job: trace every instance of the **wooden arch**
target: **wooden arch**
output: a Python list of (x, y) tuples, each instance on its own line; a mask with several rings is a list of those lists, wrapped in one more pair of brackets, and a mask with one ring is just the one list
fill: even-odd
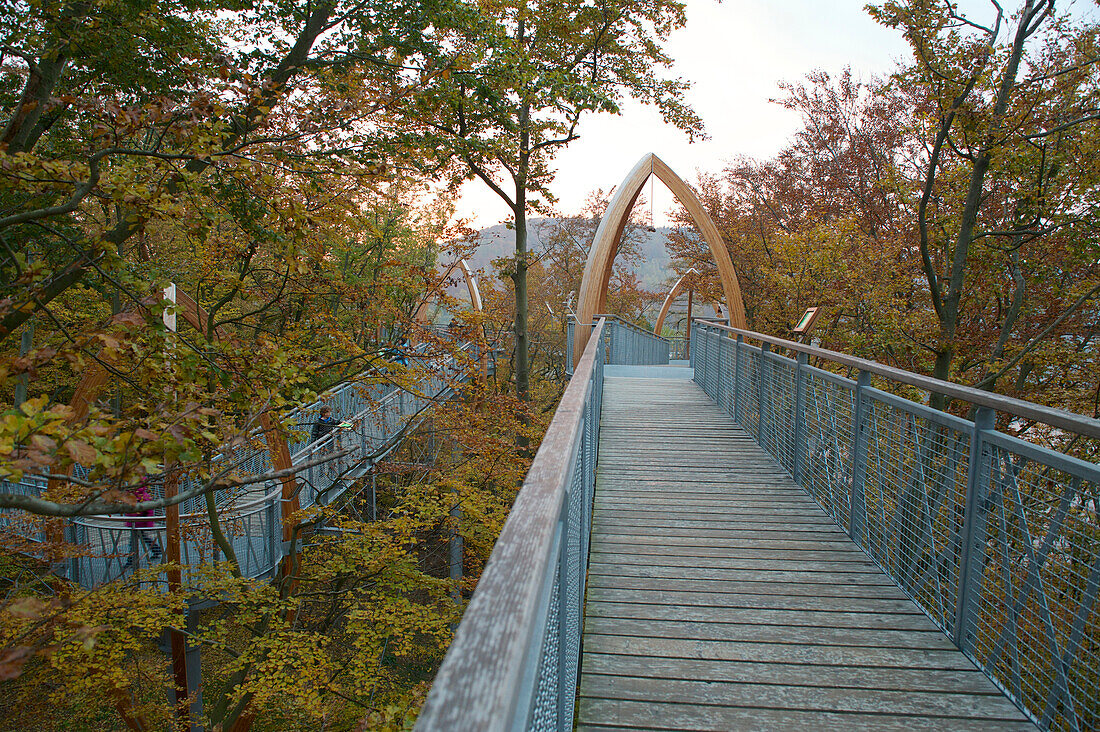
[[(470, 269), (465, 259), (459, 259), (446, 269), (440, 279), (441, 283), (445, 281), (455, 269), (459, 269), (462, 273), (470, 298), (472, 308), (479, 313), (483, 310), (482, 300), (476, 277)], [(422, 325), (427, 324), (430, 313), (430, 298), (426, 297), (415, 313), (415, 321)]]
[[(698, 274), (696, 268), (690, 268), (685, 274), (678, 279), (666, 297), (664, 301), (654, 328), (654, 333), (660, 336), (664, 322), (673, 303), (681, 291), (689, 275)], [(723, 317), (720, 303), (712, 301), (711, 305), (714, 310), (716, 317), (721, 318)]]
[(580, 288), (573, 362), (578, 364), (590, 334), (594, 316), (606, 309), (607, 294), (612, 268), (623, 230), (636, 200), (645, 183), (651, 175), (656, 175), (688, 211), (707, 244), (717, 264), (730, 317), (730, 325), (742, 328), (746, 325), (742, 297), (736, 273), (721, 235), (694, 192), (671, 168), (653, 153), (647, 153), (628, 174), (615, 192), (599, 225), (586, 264)]

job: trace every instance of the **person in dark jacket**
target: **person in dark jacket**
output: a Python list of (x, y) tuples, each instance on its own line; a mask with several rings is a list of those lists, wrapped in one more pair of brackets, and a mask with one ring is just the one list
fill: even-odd
[[(150, 535), (147, 531), (156, 528), (154, 523), (150, 518), (154, 515), (151, 508), (141, 512), (129, 513), (125, 515), (132, 518), (124, 523), (130, 528), (130, 545), (128, 551), (129, 556), (122, 569), (129, 569), (133, 564), (139, 550), (139, 542), (147, 547), (151, 555), (153, 561), (160, 560), (162, 550), (154, 535)], [(134, 496), (138, 503), (154, 500), (150, 490), (147, 480), (143, 480), (133, 491)]]
[(310, 443), (315, 442), (324, 438), (335, 428), (337, 424), (336, 420), (332, 417), (332, 410), (330, 406), (325, 405), (321, 407), (319, 419), (314, 424), (311, 433)]

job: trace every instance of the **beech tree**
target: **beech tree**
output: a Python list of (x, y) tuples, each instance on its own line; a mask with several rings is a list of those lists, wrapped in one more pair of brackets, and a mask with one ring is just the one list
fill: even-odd
[[(293, 556), (268, 583), (244, 577), (230, 547), (166, 592), (149, 590), (175, 568), (166, 562), (88, 591), (51, 574), (54, 561), (92, 556), (123, 564), (111, 546), (62, 541), (60, 530), (33, 544), (17, 529), (44, 525), (34, 514), (70, 516), (155, 510), (197, 494), (137, 502), (132, 488), (150, 476), (187, 475), (206, 496), (264, 478), (213, 469), (218, 452), (250, 442), (261, 415), (289, 432), (288, 411), (353, 373), (367, 386), (379, 381), (416, 384), (415, 368), (378, 367), (381, 349), (417, 329), (412, 315), (434, 278), (435, 255), (457, 237), (447, 200), (425, 201), (424, 177), (408, 171), (416, 151), (377, 140), (375, 120), (399, 100), (422, 91), (452, 64), (446, 38), (471, 10), (460, 3), (326, 3), (322, 4), (128, 3), (29, 3), (0, 18), (0, 111), (4, 133), (0, 159), (0, 457), (4, 602), (0, 602), (0, 677), (17, 684), (31, 704), (52, 701), (58, 729), (71, 719), (140, 729), (176, 727), (181, 720), (164, 692), (176, 689), (154, 641), (166, 628), (204, 646), (206, 719), (212, 728), (246, 730), (258, 716), (278, 728), (313, 728), (335, 713), (346, 726), (405, 697), (415, 702), (414, 686), (380, 659), (429, 664), (441, 654), (457, 612), (448, 580), (433, 575), (418, 543), (444, 531), (454, 499), (450, 484), (471, 487), (468, 507), (490, 533), (511, 494), (476, 490), (497, 480), (514, 488), (523, 460), (494, 455), (459, 473), (434, 473), (447, 489), (412, 492), (377, 522), (346, 521), (346, 543), (310, 533), (322, 521), (340, 521), (340, 506), (287, 519), (299, 530)], [(209, 315), (197, 331), (166, 331), (160, 289), (170, 281), (195, 297)], [(106, 368), (110, 385), (81, 417), (65, 406), (86, 368)], [(202, 597), (217, 607), (193, 626), (185, 622), (183, 607)], [(18, 485), (25, 476), (47, 477), (60, 484), (41, 493)], [(21, 354), (13, 337), (34, 318), (34, 342)], [(491, 390), (469, 407), (498, 413)], [(30, 398), (15, 402), (13, 384), (24, 377)], [(474, 567), (488, 536), (471, 543)], [(429, 345), (449, 354), (452, 345), (435, 338)], [(513, 423), (495, 430), (511, 444)]]
[[(989, 389), (1043, 339), (1100, 292), (1100, 284), (1094, 279), (1055, 320), (1050, 329), (1025, 344), (1005, 363), (1005, 353), (1024, 307), (1029, 278), (1027, 250), (1038, 242), (1049, 245), (1066, 235), (1094, 242), (1095, 203), (1080, 193), (1082, 183), (1095, 180), (1089, 153), (1097, 136), (1100, 102), (1096, 70), (1097, 26), (1056, 15), (1054, 0), (1024, 0), (1010, 16), (996, 1), (985, 19), (963, 16), (952, 3), (886, 3), (870, 11), (879, 22), (902, 30), (914, 51), (914, 63), (896, 77), (918, 96), (914, 103), (917, 123), (922, 126), (924, 150), (913, 160), (921, 174), (915, 213), (919, 250), (930, 303), (938, 323), (938, 334), (925, 345), (935, 355), (931, 375), (944, 380), (970, 370), (974, 357), (984, 362), (977, 383)], [(1009, 300), (991, 324), (1001, 332), (992, 349), (985, 354), (966, 354), (963, 365), (957, 362), (963, 347), (959, 340), (961, 325), (980, 305), (971, 294), (989, 291), (974, 281), (993, 251), (1001, 254), (1013, 283)], [(935, 395), (934, 403), (943, 407), (943, 396)]]
[(683, 101), (686, 81), (660, 78), (657, 72), (672, 63), (660, 46), (671, 32), (685, 24), (684, 4), (667, 0), (599, 0), (595, 2), (570, 1), (512, 0), (481, 4), (478, 24), (450, 73), (436, 79), (428, 96), (419, 96), (401, 112), (401, 124), (418, 126), (423, 146), (439, 149), (441, 159), (455, 164), (457, 178), (479, 178), (510, 207), (516, 239), (515, 258), (506, 274), (513, 281), (515, 297), (516, 392), (525, 401), (530, 392), (528, 269), (528, 212), (546, 211), (553, 200), (548, 188), (553, 176), (554, 153), (578, 138), (581, 119), (588, 113), (617, 113), (626, 97), (657, 106), (667, 121), (694, 138), (702, 134), (702, 122)]
[[(989, 24), (962, 17), (947, 3), (890, 3), (876, 11), (876, 17), (905, 31), (915, 55), (890, 77), (858, 81), (847, 71), (835, 77), (814, 71), (803, 82), (784, 84), (779, 103), (801, 114), (803, 124), (780, 154), (767, 161), (736, 160), (724, 174), (700, 181), (701, 197), (726, 238), (745, 293), (747, 314), (756, 329), (788, 334), (804, 308), (816, 304), (827, 308), (816, 332), (828, 345), (908, 369), (1086, 413), (1098, 413), (1096, 318), (1100, 312), (1096, 200), (1098, 122), (1097, 25), (1089, 20), (1053, 17), (1047, 3), (1026, 3), (1010, 18), (991, 5)], [(679, 269), (710, 260), (698, 239), (683, 233), (675, 237)]]

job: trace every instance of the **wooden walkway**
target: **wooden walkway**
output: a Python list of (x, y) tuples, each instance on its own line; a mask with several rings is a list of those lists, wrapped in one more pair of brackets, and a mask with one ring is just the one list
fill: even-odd
[(688, 379), (607, 378), (605, 382), (577, 717), (578, 729), (734, 730), (739, 729), (815, 730), (1036, 729), (948, 640), (773, 461)]

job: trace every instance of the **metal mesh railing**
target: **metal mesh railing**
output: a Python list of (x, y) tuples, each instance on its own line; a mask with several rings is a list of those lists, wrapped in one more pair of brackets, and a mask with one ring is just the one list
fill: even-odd
[[(1094, 437), (1100, 436), (1100, 422), (935, 380), (838, 354), (714, 324), (694, 323), (692, 353), (696, 382), (746, 429), (801, 484), (852, 538), (996, 684), (1043, 728), (1082, 730), (1100, 728), (1100, 477), (1099, 466), (1021, 440), (995, 430), (995, 409), (1011, 417), (1040, 415), (1053, 427)], [(974, 403), (974, 420), (966, 420), (872, 387), (871, 374)], [(807, 355), (833, 361), (858, 371), (855, 381), (809, 365)], [(732, 349), (732, 369), (708, 355)], [(770, 344), (799, 354), (796, 359), (767, 352)], [(745, 337), (761, 341), (763, 349), (743, 343)]]
[(609, 321), (600, 319), (565, 392), (466, 611), (417, 722), (417, 730), (487, 729), (572, 730), (580, 656), (581, 634), (605, 358), (609, 350), (631, 348), (628, 343), (611, 341)]
[[(668, 364), (670, 357), (670, 341), (612, 315), (597, 315), (596, 318), (605, 320), (605, 326), (602, 336), (606, 351), (604, 356), (607, 365), (655, 365)], [(566, 373), (573, 374), (573, 345), (575, 341), (576, 322), (571, 316), (567, 325)]]
[(848, 526), (850, 513), (851, 456), (852, 382), (825, 371), (804, 365), (799, 381), (803, 395), (800, 415), (805, 439), (797, 441), (796, 457), (798, 461), (793, 475), (841, 526)]
[[(455, 383), (468, 377), (474, 366), (458, 358), (424, 355), (411, 357), (427, 375), (408, 390), (389, 384), (372, 384), (351, 380), (290, 415), (293, 422), (288, 440), (293, 465), (309, 465), (296, 476), (300, 507), (332, 502), (342, 490), (396, 444), (430, 403), (449, 397)], [(94, 516), (67, 520), (64, 532), (67, 541), (86, 550), (65, 564), (62, 574), (88, 588), (127, 576), (135, 570), (161, 562), (166, 545), (165, 516), (161, 515), (144, 517)], [(223, 490), (215, 494), (220, 525), (238, 560), (243, 575), (256, 578), (270, 573), (283, 557), (282, 516), (282, 486), (270, 481), (236, 490)], [(180, 503), (180, 544), (182, 564), (188, 567), (225, 559), (214, 541), (206, 511), (204, 496)], [(215, 458), (214, 471), (230, 467), (240, 477), (261, 476), (273, 470), (270, 455), (263, 437), (254, 435), (249, 441)], [(36, 542), (43, 540), (43, 522), (18, 510), (0, 511), (0, 528)], [(319, 440), (310, 442), (310, 432), (322, 406), (330, 406), (341, 425)], [(30, 475), (18, 484), (4, 482), (3, 491), (42, 495), (47, 481)], [(177, 490), (181, 492), (193, 487), (192, 478), (182, 476)], [(151, 494), (163, 497), (162, 483), (153, 480)], [(461, 350), (470, 351), (472, 344), (461, 344)]]

